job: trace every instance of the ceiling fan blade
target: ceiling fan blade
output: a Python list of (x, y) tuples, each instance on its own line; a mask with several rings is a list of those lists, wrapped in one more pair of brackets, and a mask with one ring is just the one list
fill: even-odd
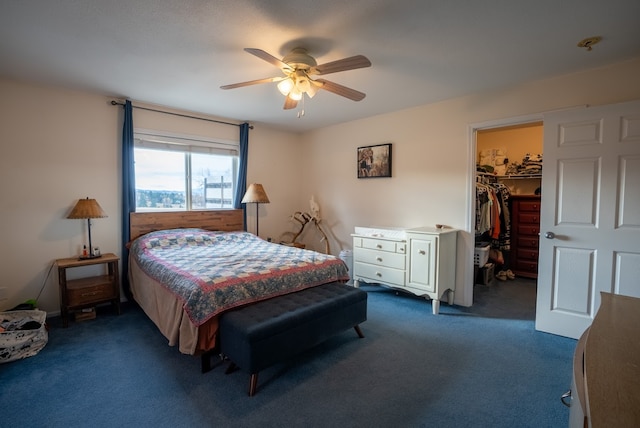
[(285, 101), (283, 109), (288, 110), (288, 109), (292, 109), (297, 107), (298, 101), (293, 99), (288, 96), (285, 99)]
[(363, 55), (358, 55), (319, 65), (311, 69), (309, 74), (317, 74), (321, 75), (367, 67), (371, 66), (371, 62)]
[(317, 79), (314, 81), (322, 83), (322, 87), (321, 88), (328, 91), (355, 101), (360, 101), (365, 98), (366, 94), (339, 84), (322, 79)]
[(268, 53), (263, 50), (255, 48), (245, 48), (244, 50), (249, 53), (254, 55), (261, 59), (275, 66), (284, 70), (291, 70), (291, 67), (277, 58)]
[(273, 78), (268, 78), (260, 79), (249, 81), (238, 83), (226, 85), (219, 87), (222, 89), (232, 89), (247, 86), (264, 83), (278, 82), (286, 78), (287, 77), (271, 77)]

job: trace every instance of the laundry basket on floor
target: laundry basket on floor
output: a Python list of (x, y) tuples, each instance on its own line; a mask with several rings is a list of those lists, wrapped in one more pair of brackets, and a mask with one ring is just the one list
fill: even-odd
[(37, 354), (48, 343), (48, 333), (46, 329), (46, 312), (39, 310), (18, 310), (14, 311), (0, 312), (0, 325), (4, 331), (0, 331), (0, 363), (5, 363), (33, 356)]

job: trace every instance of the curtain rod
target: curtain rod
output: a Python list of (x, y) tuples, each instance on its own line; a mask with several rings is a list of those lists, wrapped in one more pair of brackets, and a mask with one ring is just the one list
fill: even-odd
[[(188, 118), (195, 119), (217, 123), (235, 126), (241, 126), (238, 124), (216, 120), (193, 116), (184, 114), (176, 113), (160, 110), (132, 105), (133, 108), (171, 115)], [(112, 100), (110, 104), (114, 106), (117, 105), (123, 106), (126, 104)], [(254, 125), (249, 125), (249, 129), (254, 129)]]

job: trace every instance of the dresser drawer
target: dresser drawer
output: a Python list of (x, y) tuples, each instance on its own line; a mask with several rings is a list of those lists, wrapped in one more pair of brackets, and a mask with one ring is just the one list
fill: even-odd
[(398, 269), (405, 269), (406, 257), (404, 254), (395, 253), (378, 250), (373, 250), (362, 248), (354, 248), (354, 261)]
[(406, 243), (401, 241), (392, 241), (379, 239), (367, 238), (361, 238), (361, 244), (362, 248), (370, 249), (375, 250), (405, 254)]
[(536, 200), (537, 201), (519, 201), (518, 203), (520, 212), (521, 211), (526, 211), (539, 213), (540, 209), (540, 201)]
[(538, 254), (539, 254), (537, 249), (517, 249), (517, 259), (530, 260), (537, 261), (538, 259)]
[(527, 237), (518, 237), (517, 240), (517, 247), (520, 249), (538, 249), (539, 245), (539, 238)]
[(68, 281), (67, 286), (68, 307), (76, 306), (99, 302), (115, 298), (116, 296), (115, 284), (110, 276), (106, 275), (104, 276), (91, 278), (90, 285), (86, 279), (81, 279)]
[(511, 227), (511, 253), (510, 258), (511, 264), (511, 268), (518, 276), (537, 278), (537, 271), (538, 251), (540, 243), (540, 216), (541, 200), (539, 196), (531, 195), (513, 195), (511, 199)]
[(382, 266), (378, 266), (356, 261), (354, 263), (354, 275), (356, 279), (361, 278), (368, 279), (375, 283), (403, 286), (405, 285), (405, 271)]
[(518, 225), (517, 230), (518, 235), (526, 235), (534, 237), (538, 237), (539, 235), (540, 229), (538, 224), (522, 224)]
[(538, 266), (537, 261), (529, 260), (517, 259), (513, 264), (512, 269), (517, 271), (530, 273), (537, 275), (538, 270)]
[(540, 221), (540, 217), (539, 213), (527, 212), (520, 212), (518, 216), (518, 220), (520, 224), (528, 224), (539, 225)]

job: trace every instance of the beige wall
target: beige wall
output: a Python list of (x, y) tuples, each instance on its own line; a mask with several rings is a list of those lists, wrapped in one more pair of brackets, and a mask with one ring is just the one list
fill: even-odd
[[(272, 130), (259, 124), (251, 131), (248, 180), (262, 182), (272, 203), (260, 206), (260, 236), (276, 238), (293, 226), (287, 218), (297, 210), (308, 210), (311, 194), (319, 204), (333, 254), (352, 247), (350, 235), (356, 225), (420, 226), (441, 223), (464, 230), (460, 237), (456, 302), (470, 305), (473, 240), (469, 227), (475, 154), (470, 128), (503, 119), (585, 104), (606, 104), (640, 98), (637, 77), (640, 73), (640, 59), (615, 66), (530, 84), (510, 89), (460, 98), (343, 124), (299, 135)], [(86, 235), (86, 223), (78, 220), (66, 220), (65, 216), (78, 198), (89, 196), (97, 199), (110, 217), (93, 221), (93, 241), (105, 252), (119, 253), (120, 221), (120, 179), (119, 148), (122, 123), (122, 108), (109, 105), (110, 98), (101, 95), (33, 85), (0, 79), (0, 142), (2, 149), (0, 160), (0, 234), (3, 238), (0, 287), (6, 287), (8, 300), (0, 301), (0, 311), (36, 296), (54, 259), (76, 254)], [(393, 178), (356, 179), (355, 158), (357, 146), (393, 142)], [(222, 138), (232, 138), (237, 129), (208, 125), (162, 115), (155, 116), (134, 110), (134, 126)], [(40, 300), (40, 307), (52, 314), (58, 311), (57, 279), (52, 271)], [(309, 232), (303, 239), (311, 248), (324, 249), (317, 235)], [(248, 218), (249, 230), (253, 228), (255, 217)]]
[[(87, 238), (86, 221), (65, 219), (78, 198), (95, 197), (109, 217), (92, 221), (92, 241), (104, 252), (120, 253), (121, 213), (120, 145), (123, 119), (122, 106), (110, 106), (111, 97), (0, 79), (0, 146), (0, 233), (2, 237), (0, 269), (3, 273), (0, 283), (6, 300), (0, 300), (0, 310), (5, 310), (29, 299), (35, 299), (44, 282), (45, 288), (39, 300), (39, 306), (51, 314), (59, 312), (57, 273), (54, 268), (44, 281), (55, 259), (74, 256)], [(287, 217), (296, 195), (300, 192), (299, 163), (301, 147), (295, 135), (257, 126), (250, 134), (251, 145), (249, 159), (248, 181), (262, 181), (273, 203), (261, 207), (260, 231), (262, 236), (279, 231), (287, 222)], [(134, 127), (238, 141), (238, 128), (134, 109)], [(94, 274), (95, 268), (69, 270), (69, 278)], [(255, 217), (249, 217), (249, 230), (254, 230)], [(250, 206), (249, 215), (255, 213)]]
[[(456, 304), (472, 304), (473, 243), (474, 239), (471, 218), (476, 149), (471, 130), (514, 123), (509, 118), (527, 117), (541, 120), (543, 112), (588, 104), (595, 105), (627, 101), (640, 98), (640, 88), (637, 78), (640, 73), (640, 58), (614, 66), (527, 84), (505, 90), (473, 95), (317, 130), (304, 135), (305, 148), (314, 160), (307, 172), (302, 198), (313, 193), (323, 209), (325, 219), (335, 237), (335, 251), (351, 247), (350, 234), (355, 226), (383, 225), (404, 227), (427, 226), (439, 223), (464, 230), (459, 239)], [(355, 158), (357, 146), (393, 142), (393, 178), (356, 179)]]
[[(105, 99), (91, 94), (18, 84), (0, 80), (0, 121), (0, 142), (2, 149), (0, 160), (0, 183), (1, 207), (0, 235), (3, 240), (0, 261), (3, 274), (0, 283), (8, 289), (8, 300), (0, 302), (0, 309), (7, 309), (28, 299), (35, 299), (54, 259), (78, 254), (86, 228), (86, 221), (65, 219), (78, 198), (95, 197), (110, 217), (93, 221), (92, 241), (105, 252), (117, 252), (120, 221), (118, 215), (119, 199), (118, 148), (116, 144), (119, 126), (117, 112)], [(53, 312), (58, 309), (56, 274), (53, 270), (40, 300), (42, 309)]]

